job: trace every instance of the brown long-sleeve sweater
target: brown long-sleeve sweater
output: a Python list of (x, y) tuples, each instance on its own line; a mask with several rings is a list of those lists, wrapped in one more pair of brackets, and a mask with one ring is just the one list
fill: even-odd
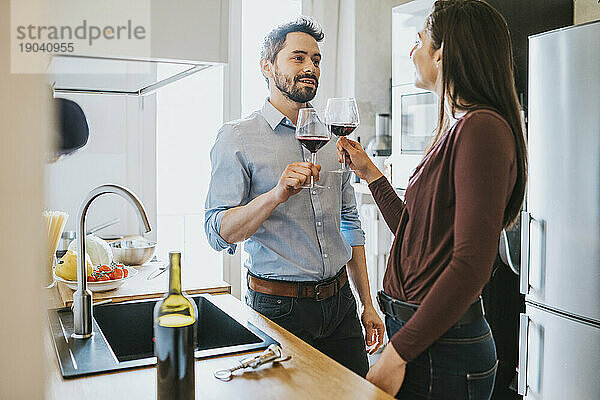
[(454, 325), (480, 294), (490, 275), (497, 250), (504, 212), (516, 181), (516, 146), (510, 127), (504, 118), (494, 111), (481, 109), (467, 113), (438, 141), (432, 150), (422, 161), (409, 181), (404, 202), (400, 199), (388, 181), (383, 177), (373, 182), (369, 186), (376, 202), (395, 237), (384, 279), (384, 291), (397, 299), (420, 305), (416, 313), (390, 340), (403, 359), (410, 362)]

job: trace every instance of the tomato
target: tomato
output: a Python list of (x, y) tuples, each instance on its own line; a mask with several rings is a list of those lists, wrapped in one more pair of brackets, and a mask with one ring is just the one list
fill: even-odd
[(110, 266), (106, 265), (102, 265), (98, 267), (99, 272), (100, 271), (111, 272), (112, 270), (112, 268)]
[(95, 276), (94, 275), (91, 275), (87, 276), (87, 281), (90, 282), (96, 282), (97, 280)]
[(97, 277), (97, 281), (109, 281), (110, 279), (109, 275), (103, 274)]
[(111, 279), (120, 279), (124, 277), (123, 270), (124, 269), (119, 268), (115, 268), (109, 275)]
[(123, 268), (123, 276), (124, 278), (128, 276), (128, 270), (125, 268)]
[(117, 264), (116, 266), (119, 268), (123, 269), (124, 267), (124, 265), (122, 264)]

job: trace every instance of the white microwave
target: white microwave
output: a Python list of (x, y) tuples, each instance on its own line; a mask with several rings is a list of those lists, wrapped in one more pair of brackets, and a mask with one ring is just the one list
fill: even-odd
[(392, 87), (392, 154), (388, 162), (391, 166), (393, 187), (405, 189), (414, 170), (423, 157), (426, 148), (433, 138), (437, 127), (438, 105), (437, 96), (432, 92), (417, 88), (411, 84), (407, 84)]

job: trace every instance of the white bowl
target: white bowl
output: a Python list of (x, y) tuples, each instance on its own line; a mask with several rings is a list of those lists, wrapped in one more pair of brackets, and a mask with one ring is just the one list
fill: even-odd
[[(120, 279), (114, 280), (95, 282), (87, 282), (87, 286), (90, 291), (95, 292), (102, 292), (112, 290), (117, 288), (124, 284), (126, 281), (134, 276), (138, 273), (137, 269), (130, 267), (122, 267), (128, 269), (128, 276)], [(64, 283), (68, 287), (73, 290), (77, 290), (77, 281), (72, 281), (66, 280), (58, 276), (54, 272), (54, 277), (56, 281)]]

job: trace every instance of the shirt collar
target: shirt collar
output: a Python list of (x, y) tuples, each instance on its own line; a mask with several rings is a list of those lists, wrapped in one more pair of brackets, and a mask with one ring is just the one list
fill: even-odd
[[(270, 102), (268, 98), (267, 98), (262, 108), (261, 113), (267, 122), (274, 131), (279, 124), (295, 129), (295, 124), (290, 120), (274, 106)], [(313, 106), (309, 103), (307, 103), (308, 108)]]

